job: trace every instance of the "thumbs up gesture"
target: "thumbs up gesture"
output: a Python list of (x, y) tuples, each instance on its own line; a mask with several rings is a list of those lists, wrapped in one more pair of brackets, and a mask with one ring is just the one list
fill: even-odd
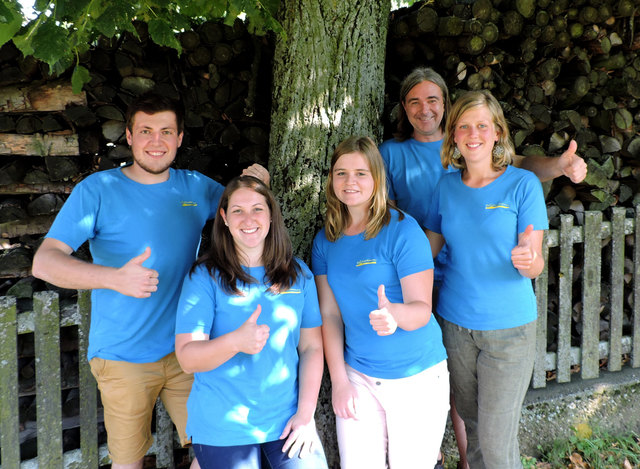
[(532, 265), (537, 255), (533, 247), (533, 244), (531, 238), (533, 231), (533, 225), (528, 225), (523, 234), (519, 238), (518, 245), (511, 250), (511, 259), (514, 267), (519, 270), (528, 270)]
[(116, 271), (115, 282), (113, 289), (125, 295), (137, 298), (145, 298), (150, 297), (153, 292), (157, 291), (159, 282), (158, 277), (158, 273), (156, 270), (143, 267), (143, 263), (150, 257), (151, 253), (150, 247), (146, 247), (145, 251), (141, 254), (131, 259), (124, 265)]
[(266, 325), (258, 325), (257, 321), (261, 313), (261, 305), (258, 305), (249, 318), (236, 330), (237, 336), (237, 344), (240, 352), (253, 355), (259, 353), (265, 345), (269, 337), (270, 328)]
[(571, 140), (568, 149), (559, 157), (558, 161), (563, 175), (569, 178), (574, 183), (579, 183), (587, 176), (587, 165), (581, 157), (575, 154), (577, 148), (577, 144), (575, 140)]
[(391, 313), (390, 308), (392, 305), (385, 295), (385, 285), (380, 285), (377, 292), (378, 296), (378, 309), (371, 311), (369, 317), (372, 328), (381, 336), (391, 335), (395, 332), (398, 326), (397, 321)]

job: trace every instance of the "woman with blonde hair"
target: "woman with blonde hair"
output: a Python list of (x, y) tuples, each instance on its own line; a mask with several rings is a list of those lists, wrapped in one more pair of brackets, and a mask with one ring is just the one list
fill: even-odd
[(272, 469), (326, 469), (327, 464), (315, 427), (314, 416), (323, 370), (321, 322), (315, 285), (310, 272), (303, 262), (295, 258), (278, 204), (265, 184), (252, 176), (241, 176), (232, 180), (223, 192), (213, 226), (211, 247), (198, 260), (185, 280), (179, 302), (176, 324), (176, 355), (184, 370), (196, 374), (188, 403), (187, 433), (191, 437), (197, 458), (202, 469), (259, 469), (264, 458)]
[(457, 410), (465, 423), (468, 441), (467, 458), (471, 468), (521, 468), (517, 435), (521, 407), (532, 373), (534, 352), (537, 308), (531, 280), (539, 275), (544, 267), (542, 252), (543, 231), (548, 228), (545, 203), (540, 182), (532, 172), (510, 166), (515, 151), (509, 137), (509, 130), (499, 103), (488, 91), (475, 91), (464, 94), (454, 103), (447, 120), (442, 151), (443, 167), (453, 166), (461, 171), (442, 175), (433, 197), (427, 222), (427, 233), (435, 257), (445, 242), (448, 249), (448, 261), (443, 271), (443, 282), (439, 292), (437, 311), (440, 317)]
[(326, 188), (327, 208), (325, 227), (315, 237), (312, 254), (312, 266), (316, 279), (323, 323), (322, 330), (325, 354), (331, 378), (333, 403), (342, 469), (383, 469), (387, 466), (392, 469), (434, 468), (448, 413), (449, 387), (446, 357), (438, 324), (431, 317), (431, 295), (433, 280), (433, 267), (428, 240), (415, 220), (399, 211), (388, 201), (384, 165), (374, 142), (366, 137), (350, 137), (339, 144), (333, 154)]

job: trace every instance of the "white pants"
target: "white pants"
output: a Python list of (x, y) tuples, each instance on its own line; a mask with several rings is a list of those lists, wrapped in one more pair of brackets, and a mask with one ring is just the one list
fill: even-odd
[(356, 404), (357, 420), (336, 417), (336, 428), (342, 469), (385, 469), (388, 461), (388, 469), (414, 469), (423, 468), (432, 469), (436, 463), (445, 428), (449, 407), (449, 374), (445, 360), (417, 374), (406, 378), (394, 379), (372, 378), (357, 371), (347, 365), (347, 374), (358, 395)]

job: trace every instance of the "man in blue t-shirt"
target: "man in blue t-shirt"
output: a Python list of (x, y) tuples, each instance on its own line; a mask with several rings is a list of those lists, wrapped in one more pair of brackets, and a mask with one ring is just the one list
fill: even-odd
[[(452, 168), (444, 169), (441, 163), (440, 152), (444, 134), (447, 112), (451, 105), (448, 88), (442, 76), (431, 68), (419, 67), (412, 71), (403, 81), (400, 88), (400, 104), (398, 108), (397, 130), (394, 134), (394, 138), (384, 142), (379, 149), (386, 166), (389, 192), (389, 198), (396, 202), (398, 207), (411, 215), (425, 228), (429, 209), (436, 185), (443, 174), (452, 171), (458, 171)], [(541, 181), (547, 181), (563, 175), (569, 177), (574, 184), (580, 182), (586, 177), (587, 167), (583, 159), (575, 154), (577, 143), (572, 140), (568, 148), (560, 157), (515, 156), (514, 165), (534, 172)], [(466, 439), (462, 422), (456, 413), (453, 401), (451, 407), (453, 425), (461, 455), (461, 467), (467, 467), (464, 453), (466, 448)], [(435, 260), (434, 285), (439, 285), (442, 280), (442, 266), (446, 261), (446, 245)], [(437, 293), (434, 297), (434, 304), (437, 299)]]
[[(430, 68), (417, 68), (402, 81), (400, 92), (400, 105), (398, 109), (397, 130), (393, 138), (384, 142), (379, 148), (385, 162), (388, 176), (390, 198), (396, 202), (400, 208), (416, 218), (423, 228), (435, 186), (442, 174), (453, 169), (443, 169), (440, 158), (440, 149), (444, 135), (444, 127), (450, 102), (448, 88), (442, 76)], [(575, 183), (581, 182), (586, 176), (587, 167), (583, 159), (575, 154), (578, 145), (572, 140), (568, 148), (560, 157), (516, 156), (514, 165), (534, 172), (542, 182), (564, 175), (568, 177)]]
[[(181, 371), (174, 352), (174, 329), (177, 304), (183, 279), (195, 259), (204, 223), (214, 217), (223, 186), (196, 171), (176, 170), (171, 167), (183, 137), (183, 113), (178, 103), (156, 94), (147, 94), (135, 99), (127, 113), (126, 137), (133, 153), (133, 164), (92, 174), (75, 187), (34, 257), (32, 275), (63, 288), (92, 290), (92, 306), (88, 358), (101, 393), (109, 449), (114, 469), (139, 469), (152, 442), (151, 431), (152, 413), (157, 397), (161, 398), (177, 428), (181, 442), (187, 445), (186, 424), (186, 403), (194, 377)], [(93, 262), (86, 262), (70, 255), (88, 239)], [(268, 181), (268, 172), (258, 164), (244, 172)]]

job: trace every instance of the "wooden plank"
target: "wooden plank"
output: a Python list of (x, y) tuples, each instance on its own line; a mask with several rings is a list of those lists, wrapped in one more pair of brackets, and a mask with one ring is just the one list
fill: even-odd
[(3, 466), (8, 468), (20, 466), (19, 427), (18, 369), (17, 346), (17, 312), (16, 299), (12, 297), (0, 297), (0, 443), (2, 462)]
[(80, 436), (83, 467), (88, 468), (99, 468), (98, 453), (98, 420), (97, 397), (97, 387), (96, 382), (91, 372), (87, 357), (87, 351), (89, 339), (89, 331), (91, 306), (90, 302), (91, 292), (87, 290), (79, 290), (77, 302), (80, 320), (78, 328), (79, 364), (80, 424)]
[(632, 340), (631, 365), (634, 369), (640, 367), (640, 205), (636, 205), (635, 212), (635, 222), (634, 245), (633, 255), (634, 263), (633, 288), (633, 296), (634, 302), (633, 306), (632, 331)]
[(621, 207), (613, 207), (611, 224), (612, 228), (611, 244), (610, 301), (609, 344), (608, 371), (617, 371), (621, 370), (622, 364), (622, 348), (624, 285), (624, 275), (625, 243), (624, 224), (626, 209)]
[(44, 469), (62, 469), (63, 462), (61, 394), (60, 350), (59, 337), (60, 339), (59, 301), (57, 293), (48, 291), (33, 293), (33, 303), (35, 315), (35, 330), (34, 335), (36, 359), (36, 399), (37, 421), (37, 449), (39, 457), (39, 468)]
[(156, 468), (174, 468), (173, 445), (173, 440), (174, 426), (160, 398), (158, 398), (156, 404)]
[(534, 388), (541, 388), (546, 386), (546, 376), (545, 363), (547, 340), (547, 320), (548, 298), (548, 258), (549, 248), (546, 239), (547, 233), (545, 230), (542, 246), (542, 252), (545, 264), (543, 271), (535, 280), (535, 286), (537, 310), (536, 337), (536, 347), (535, 358), (532, 382)]
[(29, 135), (0, 133), (0, 155), (50, 156), (76, 156), (80, 155), (79, 146), (78, 134), (63, 135), (47, 134), (35, 134)]
[(581, 376), (584, 380), (599, 377), (599, 356), (598, 351), (599, 335), (601, 277), (601, 240), (600, 236), (602, 221), (602, 212), (585, 211), (584, 243), (583, 296), (582, 325), (582, 339), (581, 343), (582, 351)]
[(558, 284), (559, 305), (558, 309), (558, 334), (557, 339), (558, 345), (557, 352), (558, 356), (557, 375), (557, 381), (561, 383), (571, 381), (571, 359), (570, 355), (571, 345), (572, 314), (573, 304), (572, 292), (573, 280), (573, 240), (571, 235), (573, 228), (573, 215), (561, 215), (560, 242), (560, 264)]
[(51, 193), (62, 194), (70, 194), (73, 189), (75, 184), (65, 182), (59, 183), (52, 182), (50, 183), (26, 184), (22, 183), (0, 185), (0, 194), (4, 195), (39, 194)]
[(62, 111), (69, 105), (87, 105), (87, 100), (85, 91), (74, 95), (70, 82), (58, 81), (40, 85), (22, 86), (12, 86), (0, 88), (0, 112), (41, 112)]

